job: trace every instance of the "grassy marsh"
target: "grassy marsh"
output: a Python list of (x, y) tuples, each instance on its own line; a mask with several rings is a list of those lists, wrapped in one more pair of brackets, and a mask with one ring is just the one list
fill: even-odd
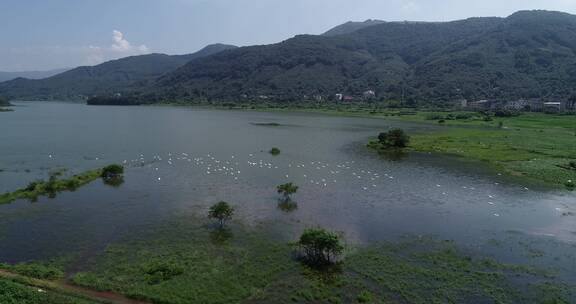
[(473, 300), (501, 303), (545, 303), (540, 299), (554, 299), (555, 303), (567, 303), (575, 298), (571, 287), (555, 281), (555, 271), (528, 266), (503, 264), (488, 258), (467, 255), (450, 242), (421, 238), (401, 242), (354, 248), (349, 246), (344, 260), (335, 266), (318, 271), (301, 264), (293, 257), (293, 248), (285, 242), (275, 240), (258, 229), (250, 228), (234, 223), (229, 230), (214, 230), (201, 220), (183, 218), (142, 235), (139, 239), (113, 244), (100, 256), (87, 264), (85, 271), (75, 274), (72, 280), (76, 285), (117, 292), (132, 298), (161, 303), (295, 303), (457, 303)]

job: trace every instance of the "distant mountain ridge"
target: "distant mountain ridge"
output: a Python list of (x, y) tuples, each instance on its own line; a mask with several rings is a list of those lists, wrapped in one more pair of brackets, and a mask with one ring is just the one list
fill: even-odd
[(363, 91), (374, 90), (379, 100), (399, 100), (411, 103), (443, 103), (466, 99), (571, 98), (576, 92), (576, 16), (565, 13), (545, 11), (520, 11), (506, 18), (490, 17), (472, 18), (449, 22), (387, 22), (363, 27), (347, 34), (314, 36), (302, 35), (276, 44), (241, 48), (194, 61), (158, 78), (150, 88), (154, 100), (158, 97), (164, 100), (256, 100), (260, 99), (286, 101), (315, 100), (332, 100), (337, 93), (353, 96), (361, 96)]
[(2, 82), (18, 78), (37, 79), (41, 79), (53, 76), (64, 72), (70, 70), (69, 68), (64, 68), (62, 69), (58, 69), (42, 71), (30, 71), (12, 72), (8, 72), (0, 71), (0, 82)]
[[(392, 100), (413, 104), (433, 103), (438, 104), (453, 103), (460, 100), (537, 98), (554, 99), (576, 98), (576, 16), (567, 13), (547, 11), (520, 11), (505, 18), (493, 17), (478, 17), (448, 22), (392, 22), (368, 21), (360, 24), (348, 23), (322, 35), (302, 35), (274, 44), (227, 49), (185, 63), (172, 65), (161, 73), (133, 73), (128, 75), (140, 75), (138, 80), (106, 82), (93, 93), (102, 94), (121, 92), (141, 103), (173, 101), (191, 102), (202, 101), (221, 102), (335, 100), (337, 94), (359, 99), (367, 91), (375, 91), (375, 100), (388, 101)], [(10, 97), (32, 92), (41, 96), (48, 92), (27, 82), (13, 87), (18, 81), (0, 84), (0, 93)], [(75, 89), (78, 82), (68, 80), (61, 85), (70, 90)], [(129, 66), (142, 69), (140, 63)]]
[(335, 27), (329, 30), (321, 35), (328, 36), (334, 36), (338, 35), (349, 34), (361, 29), (375, 25), (386, 23), (386, 21), (369, 19), (363, 22), (355, 22), (351, 21)]
[(222, 44), (212, 44), (193, 54), (179, 55), (152, 54), (128, 57), (110, 61), (94, 66), (85, 66), (75, 68), (48, 78), (35, 80), (20, 78), (0, 83), (0, 94), (10, 98), (27, 99), (48, 99), (81, 100), (94, 95), (100, 95), (113, 94), (125, 92), (139, 86), (138, 84), (157, 78), (163, 74), (174, 70), (188, 62), (226, 50), (236, 48), (235, 46)]

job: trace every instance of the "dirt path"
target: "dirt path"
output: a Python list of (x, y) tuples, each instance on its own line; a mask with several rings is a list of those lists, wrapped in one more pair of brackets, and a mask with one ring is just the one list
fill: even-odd
[(43, 289), (71, 296), (84, 298), (98, 302), (114, 304), (149, 304), (149, 302), (140, 301), (127, 298), (125, 296), (111, 292), (103, 292), (73, 285), (63, 280), (57, 281), (51, 281), (32, 278), (9, 272), (4, 270), (0, 270), (0, 277), (1, 277), (17, 281), (36, 288)]

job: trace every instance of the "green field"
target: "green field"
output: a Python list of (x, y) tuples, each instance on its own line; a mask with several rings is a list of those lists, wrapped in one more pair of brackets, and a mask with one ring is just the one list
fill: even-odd
[[(457, 249), (453, 243), (429, 238), (410, 238), (400, 242), (361, 247), (348, 246), (345, 256), (337, 265), (319, 270), (306, 267), (294, 258), (292, 245), (259, 231), (270, 231), (260, 227), (248, 228), (239, 223), (233, 223), (229, 230), (221, 231), (196, 218), (181, 218), (149, 231), (142, 231), (139, 236), (112, 244), (98, 257), (84, 262), (85, 268), (83, 272), (69, 274), (74, 284), (100, 291), (110, 291), (153, 303), (414, 303), (461, 303), (472, 300), (490, 303), (568, 303), (574, 299), (574, 287), (558, 282), (554, 271), (526, 266), (502, 264), (488, 258), (466, 254)], [(40, 274), (53, 273), (49, 267), (31, 272)], [(20, 266), (26, 272), (31, 266)], [(19, 285), (4, 288), (25, 288)], [(24, 293), (23, 297), (36, 295)], [(14, 266), (3, 266), (13, 270)]]
[[(484, 121), (478, 116), (461, 120), (445, 120), (444, 127), (440, 131), (418, 134), (412, 134), (410, 149), (415, 151), (426, 152), (448, 153), (484, 162), (498, 171), (503, 173), (528, 179), (532, 181), (559, 187), (571, 187), (576, 180), (576, 169), (569, 166), (570, 162), (576, 161), (576, 116), (537, 114), (525, 114), (517, 117), (499, 118), (495, 117), (492, 121)], [(401, 118), (417, 121), (426, 121), (427, 117), (431, 117), (431, 113), (419, 113), (415, 115)]]

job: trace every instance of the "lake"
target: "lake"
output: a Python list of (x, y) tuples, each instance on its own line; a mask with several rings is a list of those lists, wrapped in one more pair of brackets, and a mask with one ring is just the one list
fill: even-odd
[[(291, 241), (304, 227), (321, 226), (343, 232), (348, 243), (361, 245), (396, 239), (408, 235), (429, 235), (452, 240), (469, 250), (497, 256), (505, 261), (527, 260), (534, 264), (559, 266), (572, 278), (576, 272), (574, 255), (576, 240), (576, 197), (573, 193), (540, 188), (506, 177), (479, 164), (448, 156), (414, 153), (395, 160), (380, 156), (364, 147), (370, 138), (392, 127), (401, 127), (409, 133), (434, 131), (439, 126), (374, 119), (342, 117), (303, 113), (282, 113), (227, 111), (179, 107), (93, 107), (79, 104), (50, 102), (17, 102), (14, 112), (0, 113), (0, 191), (13, 191), (36, 179), (47, 178), (51, 171), (67, 168), (69, 174), (120, 162), (126, 166), (125, 183), (116, 189), (97, 181), (70, 193), (61, 193), (55, 199), (41, 198), (36, 202), (20, 201), (0, 206), (0, 261), (12, 262), (51, 257), (72, 253), (89, 256), (95, 254), (128, 232), (159, 224), (175, 216), (193, 214), (204, 216), (209, 205), (222, 200), (235, 204), (240, 220), (249, 225), (267, 224), (283, 238)], [(293, 199), (298, 203), (296, 210), (282, 210), (278, 205), (277, 184), (293, 182), (301, 187)], [(273, 157), (268, 151), (277, 146), (282, 154)]]

